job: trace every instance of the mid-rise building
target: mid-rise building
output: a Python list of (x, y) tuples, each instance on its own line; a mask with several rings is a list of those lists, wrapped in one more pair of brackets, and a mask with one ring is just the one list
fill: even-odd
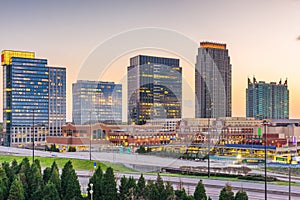
[(72, 90), (73, 98), (73, 113), (72, 111), (73, 119), (73, 123), (78, 124), (84, 124), (94, 122), (103, 122), (109, 124), (120, 124), (122, 121), (122, 84), (116, 84), (113, 82), (91, 81), (84, 80), (80, 80), (73, 84)]
[(134, 57), (130, 58), (130, 65), (127, 69), (128, 91), (128, 123), (139, 124), (144, 124), (148, 119), (181, 118), (182, 110), (182, 68), (179, 63), (179, 59), (158, 57), (139, 55)]
[(227, 117), (231, 117), (232, 98), (231, 87), (231, 71), (232, 67), (230, 63), (230, 59), (228, 51), (225, 44), (214, 43), (208, 42), (201, 42), (198, 52), (195, 70), (195, 118), (206, 118)]
[(257, 82), (255, 78), (253, 78), (253, 83), (248, 77), (248, 86), (246, 90), (246, 113), (247, 117), (254, 117), (257, 119), (289, 119), (289, 92), (287, 83), (287, 79), (283, 84), (280, 80), (279, 84), (275, 83), (277, 82), (266, 83), (262, 81)]
[(37, 59), (34, 52), (28, 52), (4, 50), (1, 55), (1, 63), (3, 67), (3, 117), (4, 145), (8, 146), (31, 145), (33, 138), (36, 143), (44, 143), (47, 135), (61, 135), (61, 126), (66, 122), (66, 69), (57, 67), (53, 68), (47, 66), (47, 59)]

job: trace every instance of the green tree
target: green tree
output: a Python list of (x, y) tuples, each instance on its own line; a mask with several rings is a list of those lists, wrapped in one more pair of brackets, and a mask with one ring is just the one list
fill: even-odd
[(128, 190), (127, 199), (134, 199), (136, 196), (136, 182), (134, 178), (133, 177), (129, 177), (127, 184), (127, 185)]
[(101, 185), (103, 176), (103, 172), (100, 166), (98, 166), (98, 167), (91, 178), (90, 178), (88, 186), (88, 199), (91, 199), (90, 192), (91, 188), (90, 185), (92, 182), (93, 186), (93, 199), (101, 199), (102, 191)]
[(38, 162), (34, 162), (31, 166), (30, 173), (30, 178), (28, 179), (27, 180), (29, 195), (28, 194), (30, 200), (37, 200), (41, 199), (43, 186), (43, 178), (41, 172), (40, 166), (36, 163)]
[(152, 180), (149, 180), (147, 185), (145, 189), (145, 194), (146, 198), (144, 199), (151, 200), (160, 200), (159, 193), (157, 188), (155, 184)]
[(161, 197), (159, 198), (163, 200), (167, 199), (167, 197), (164, 184), (163, 180), (160, 175), (158, 172), (156, 182), (155, 184), (157, 188), (159, 197)]
[(5, 172), (3, 168), (0, 168), (0, 191), (1, 189), (0, 194), (0, 199), (3, 200), (8, 198), (9, 190), (9, 179), (7, 177)]
[(50, 167), (46, 167), (43, 172), (43, 179), (45, 186), (47, 184), (50, 178), (51, 174), (51, 168)]
[(61, 181), (62, 195), (62, 199), (73, 200), (81, 200), (82, 198), (79, 181), (71, 162), (69, 160), (65, 165), (63, 169)]
[(31, 169), (29, 160), (26, 156), (21, 162), (19, 166), (19, 177), (21, 182), (22, 182), (25, 195), (26, 200), (27, 199), (30, 199), (31, 192), (29, 187), (29, 183), (31, 172), (30, 173)]
[(60, 200), (60, 196), (57, 190), (56, 189), (56, 185), (54, 184), (50, 181), (45, 185), (43, 192), (43, 196), (42, 200)]
[(176, 197), (172, 184), (168, 181), (166, 184), (165, 188), (167, 200), (175, 200), (176, 198)]
[(25, 200), (25, 197), (22, 183), (21, 182), (17, 177), (13, 182), (10, 189), (9, 193), (8, 200)]
[(59, 170), (57, 166), (55, 161), (54, 161), (51, 167), (51, 173), (49, 179), (49, 181), (53, 183), (55, 186), (58, 193), (59, 194), (61, 194), (61, 182), (59, 174)]
[(175, 191), (176, 199), (179, 200), (188, 200), (188, 195), (186, 193), (185, 189), (183, 188), (179, 190), (177, 190)]
[(34, 162), (36, 164), (37, 168), (41, 174), (41, 165), (39, 160), (37, 159), (35, 159)]
[(19, 168), (18, 162), (14, 159), (11, 163), (11, 168), (14, 174), (18, 174), (19, 172), (20, 166)]
[(248, 196), (246, 192), (242, 190), (242, 191), (239, 190), (236, 194), (234, 199), (237, 200), (248, 200)]
[(219, 196), (219, 200), (234, 200), (234, 193), (232, 192), (232, 188), (230, 184), (226, 184), (226, 185), (221, 191)]
[(145, 190), (146, 186), (145, 177), (144, 179), (143, 174), (141, 174), (140, 178), (138, 180), (136, 189), (136, 193), (137, 199), (145, 199)]
[(73, 167), (71, 161), (68, 161), (64, 166), (62, 170), (61, 179), (61, 196), (64, 197), (66, 193), (67, 189), (68, 177), (70, 174), (70, 172)]
[(202, 199), (206, 200), (207, 199), (206, 192), (206, 191), (202, 182), (202, 180), (200, 180), (197, 185), (194, 193), (194, 199), (197, 200), (204, 200)]
[(118, 199), (117, 192), (115, 176), (114, 177), (113, 169), (110, 167), (108, 167), (105, 174), (103, 175), (102, 188), (102, 199), (105, 200), (116, 200)]
[(120, 199), (124, 200), (129, 192), (128, 183), (128, 179), (124, 176), (120, 179), (119, 194)]
[(2, 168), (3, 168), (7, 178), (8, 178), (8, 188), (10, 188), (12, 183), (13, 182), (15, 177), (13, 172), (11, 168), (12, 167), (10, 167), (8, 162), (4, 162), (3, 164), (2, 162)]

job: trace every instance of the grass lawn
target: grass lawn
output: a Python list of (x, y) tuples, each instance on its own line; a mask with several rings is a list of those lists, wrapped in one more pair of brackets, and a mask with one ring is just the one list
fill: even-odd
[[(54, 161), (56, 162), (59, 168), (63, 168), (63, 167), (67, 161), (71, 160), (71, 161), (75, 170), (93, 170), (94, 168), (94, 163), (95, 161), (85, 160), (76, 159), (49, 157), (35, 157), (35, 159), (37, 159), (41, 162), (41, 166), (44, 167), (50, 167)], [(97, 164), (97, 166), (101, 166), (102, 170), (106, 170), (108, 166), (109, 167), (113, 167), (114, 171), (123, 172), (136, 172), (133, 170), (128, 168), (121, 164), (115, 164), (113, 163), (96, 161)], [(25, 156), (18, 156), (4, 155), (0, 155), (0, 163), (13, 161), (14, 159), (19, 163), (21, 162), (24, 157)], [(32, 157), (31, 156), (27, 156), (30, 162), (32, 161)]]

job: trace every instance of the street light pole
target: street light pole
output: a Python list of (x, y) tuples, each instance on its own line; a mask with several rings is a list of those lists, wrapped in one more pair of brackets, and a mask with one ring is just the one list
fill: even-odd
[(210, 117), (208, 120), (208, 178), (210, 178)]
[(32, 129), (33, 129), (32, 133), (33, 131), (32, 140), (32, 146), (33, 144), (32, 151), (33, 149), (32, 154), (32, 164), (34, 162), (34, 158), (35, 144), (35, 132), (34, 127), (35, 129), (35, 123), (34, 125), (35, 121), (34, 123), (35, 117), (35, 111), (33, 108), (32, 112), (33, 110), (33, 124), (31, 125), (33, 125)]
[(267, 129), (266, 131), (267, 127), (267, 125), (270, 123), (266, 120), (263, 121), (264, 129), (264, 143), (265, 159), (265, 164), (264, 162), (265, 166), (265, 200), (267, 200), (267, 147), (266, 149), (267, 145)]
[(291, 166), (292, 158), (290, 158), (289, 165), (289, 200), (291, 200)]
[(90, 111), (90, 136), (89, 140), (90, 144), (89, 145), (89, 160), (91, 161), (92, 160), (91, 157), (91, 146), (92, 134), (91, 121), (91, 112), (93, 111)]

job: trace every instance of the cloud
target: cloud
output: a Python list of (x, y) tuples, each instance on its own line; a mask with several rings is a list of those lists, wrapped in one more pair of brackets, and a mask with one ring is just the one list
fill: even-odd
[(300, 41), (300, 34), (297, 38), (298, 41)]

